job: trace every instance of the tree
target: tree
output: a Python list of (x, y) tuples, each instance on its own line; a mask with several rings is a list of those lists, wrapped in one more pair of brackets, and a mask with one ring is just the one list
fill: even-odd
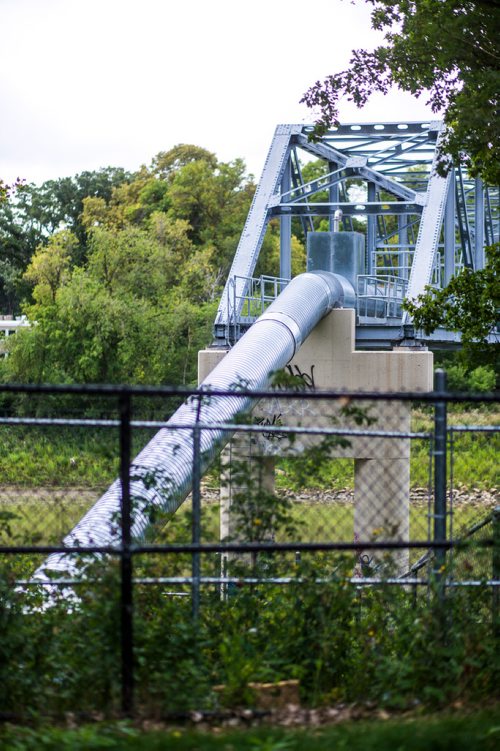
[(166, 152), (160, 152), (153, 158), (151, 170), (155, 176), (165, 180), (174, 176), (180, 169), (188, 164), (199, 161), (205, 162), (214, 171), (217, 167), (217, 159), (215, 155), (204, 148), (189, 144), (179, 144)]
[(442, 168), (446, 168), (448, 153), (458, 163), (464, 163), (473, 175), (478, 175), (495, 186), (500, 182), (500, 119), (498, 115), (500, 79), (499, 63), (500, 59), (500, 2), (494, 0), (368, 0), (373, 7), (371, 17), (373, 29), (385, 31), (385, 43), (372, 51), (360, 49), (353, 51), (348, 69), (327, 77), (323, 82), (317, 81), (304, 95), (302, 100), (310, 107), (320, 109), (314, 135), (319, 138), (332, 125), (338, 124), (339, 102), (344, 96), (361, 108), (375, 91), (386, 95), (393, 85), (416, 96), (426, 95), (433, 112), (443, 115), (447, 127), (442, 149)]
[(414, 300), (405, 302), (404, 307), (412, 316), (415, 327), (428, 335), (440, 326), (452, 331), (461, 332), (464, 349), (464, 361), (467, 368), (484, 364), (493, 366), (499, 378), (499, 344), (488, 344), (488, 336), (497, 326), (500, 307), (500, 286), (498, 282), (500, 271), (500, 243), (496, 244), (486, 249), (488, 263), (484, 269), (473, 271), (465, 269), (458, 275), (452, 278), (444, 289), (438, 289), (428, 286), (424, 294), (420, 295)]
[(24, 181), (19, 178), (11, 185), (7, 184), (4, 180), (0, 178), (0, 204), (7, 201), (12, 192), (20, 187), (24, 184)]
[(488, 264), (484, 269), (476, 271), (465, 269), (458, 275), (452, 278), (444, 289), (438, 289), (428, 286), (424, 295), (420, 295), (413, 301), (406, 301), (404, 306), (412, 316), (416, 327), (423, 330), (425, 334), (430, 334), (440, 325), (450, 330), (462, 332), (462, 341), (467, 345), (475, 342), (486, 343), (488, 336), (497, 323), (500, 306), (500, 286), (497, 281), (500, 271), (500, 243), (487, 249)]
[(146, 228), (161, 215), (170, 219), (187, 223), (189, 240), (199, 249), (204, 248), (203, 263), (209, 258), (209, 264), (216, 279), (221, 280), (228, 272), (254, 191), (254, 185), (251, 176), (247, 176), (244, 161), (239, 159), (226, 163), (217, 161), (215, 155), (198, 146), (181, 144), (166, 152), (160, 152), (153, 160), (151, 168), (142, 167), (130, 182), (125, 182), (114, 189), (109, 200), (98, 197), (87, 197), (83, 203), (82, 222), (87, 229), (104, 226), (115, 231), (121, 230), (130, 225)]
[(47, 246), (39, 246), (24, 274), (24, 278), (35, 285), (34, 298), (40, 304), (55, 304), (56, 293), (67, 277), (72, 254), (77, 244), (76, 237), (68, 230), (63, 230), (51, 236)]
[(72, 382), (185, 383), (194, 380), (196, 364), (195, 352), (207, 344), (216, 307), (203, 296), (209, 268), (187, 236), (188, 226), (186, 222), (170, 219), (163, 213), (147, 229), (129, 225), (120, 230), (98, 227), (92, 228), (87, 261), (84, 265), (70, 268), (71, 246), (77, 240), (67, 229), (52, 236), (47, 246), (40, 246), (24, 276), (34, 285), (34, 303), (24, 308), (29, 320), (37, 324), (8, 339), (9, 355), (3, 365), (3, 378), (19, 382)]
[(13, 186), (10, 186), (0, 201), (0, 311), (12, 313), (19, 311), (20, 300), (28, 290), (28, 286), (23, 282), (22, 277), (27, 265), (39, 244), (46, 240), (47, 235), (43, 235), (32, 220), (27, 220), (22, 210), (19, 209), (19, 201), (28, 187), (20, 182)]
[[(269, 222), (254, 273), (254, 277), (265, 275), (280, 276), (280, 249), (279, 220), (273, 219)], [(306, 271), (306, 253), (304, 244), (296, 235), (292, 234), (291, 239), (291, 265), (292, 277)]]
[(24, 270), (36, 245), (31, 246), (31, 251), (28, 246), (32, 244), (25, 241), (25, 237), (21, 229), (16, 224), (9, 201), (5, 201), (0, 206), (0, 309), (1, 313), (14, 313), (18, 310), (20, 297), (18, 290)]
[[(339, 103), (344, 96), (361, 108), (373, 92), (387, 94), (393, 85), (416, 96), (426, 95), (433, 111), (443, 116), (446, 128), (441, 147), (439, 171), (445, 172), (452, 156), (453, 162), (464, 164), (473, 176), (480, 176), (487, 182), (497, 186), (500, 180), (500, 160), (498, 104), (500, 83), (499, 60), (500, 1), (494, 0), (368, 0), (372, 6), (372, 28), (385, 32), (385, 43), (372, 51), (353, 50), (349, 68), (315, 83), (301, 99), (310, 107), (320, 108), (313, 138), (321, 137), (330, 126), (338, 123)], [(461, 332), (465, 350), (463, 357), (491, 363), (498, 357), (498, 346), (486, 345), (486, 338), (496, 323), (499, 304), (496, 276), (498, 272), (498, 246), (490, 249), (488, 268), (475, 272), (467, 270), (455, 278), (442, 291), (428, 287), (425, 294), (406, 304), (416, 326), (428, 334), (439, 326)]]
[(231, 215), (231, 211), (238, 207), (238, 197), (245, 180), (245, 166), (242, 160), (238, 159), (230, 163), (220, 163), (214, 168), (210, 162), (203, 160), (192, 161), (183, 166), (172, 178), (169, 190), (170, 202), (169, 215), (175, 218), (187, 220), (191, 227), (191, 237), (196, 242), (201, 243), (215, 239), (220, 224), (223, 220), (225, 214)]
[(106, 287), (111, 294), (130, 293), (139, 298), (144, 298), (159, 304), (168, 292), (181, 281), (185, 264), (196, 250), (188, 237), (188, 226), (186, 222), (170, 220), (163, 215), (161, 234), (158, 229), (158, 223), (153, 223), (151, 229), (128, 226), (119, 231), (101, 227), (96, 228), (92, 231), (89, 257), (87, 267), (89, 275), (96, 279)]
[(78, 263), (85, 259), (87, 244), (87, 228), (82, 222), (83, 203), (86, 196), (92, 196), (95, 201), (109, 201), (114, 188), (131, 178), (129, 174), (120, 168), (107, 167), (93, 172), (85, 171), (75, 176), (46, 181), (40, 186), (26, 184), (19, 180), (13, 186), (6, 186), (0, 180), (0, 311), (13, 313), (19, 311), (21, 300), (30, 292), (23, 279), (23, 274), (31, 259), (41, 246), (46, 244), (53, 234), (61, 230), (70, 230), (78, 241), (72, 247), (72, 263)]
[[(43, 184), (41, 190), (31, 185), (17, 203), (6, 202), (12, 221), (3, 249), (11, 246), (18, 276), (31, 285), (32, 295), (26, 294), (23, 310), (34, 325), (9, 340), (9, 357), (3, 362), (4, 379), (22, 382), (122, 382), (135, 383), (192, 382), (196, 374), (196, 352), (208, 344), (219, 291), (233, 255), (255, 189), (242, 160), (224, 163), (201, 147), (182, 145), (156, 156), (150, 169), (144, 166), (128, 179), (123, 171), (102, 171)], [(14, 277), (0, 264), (5, 291)], [(31, 227), (30, 248), (26, 256), (26, 228)], [(0, 246), (3, 239), (0, 208)]]

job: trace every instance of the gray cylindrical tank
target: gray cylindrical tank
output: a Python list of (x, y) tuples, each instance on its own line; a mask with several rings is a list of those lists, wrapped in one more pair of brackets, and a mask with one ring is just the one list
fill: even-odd
[(328, 271), (341, 275), (349, 281), (355, 290), (357, 289), (357, 276), (365, 273), (365, 250), (364, 235), (357, 232), (326, 232), (309, 232), (307, 236), (307, 271)]

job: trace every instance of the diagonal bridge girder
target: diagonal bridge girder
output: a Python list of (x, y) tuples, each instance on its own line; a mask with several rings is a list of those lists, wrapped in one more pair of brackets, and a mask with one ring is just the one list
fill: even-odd
[(296, 143), (302, 147), (305, 151), (324, 159), (352, 169), (359, 176), (373, 183), (384, 190), (404, 200), (421, 205), (424, 203), (424, 198), (414, 191), (387, 177), (367, 166), (367, 158), (358, 156), (354, 157), (348, 157), (332, 147), (328, 144), (310, 142), (307, 137), (302, 134), (296, 137)]

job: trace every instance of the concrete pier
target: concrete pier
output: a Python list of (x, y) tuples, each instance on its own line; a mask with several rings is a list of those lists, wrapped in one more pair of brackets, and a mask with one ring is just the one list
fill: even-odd
[[(260, 402), (253, 412), (255, 417), (271, 425), (279, 418), (279, 424), (291, 426), (360, 429), (343, 403), (308, 399), (307, 391), (338, 390), (378, 393), (430, 391), (433, 386), (433, 355), (429, 351), (400, 348), (389, 351), (355, 351), (355, 311), (351, 309), (335, 309), (321, 321), (303, 344), (289, 365), (289, 371), (303, 381), (304, 391), (298, 400), (286, 400), (278, 396)], [(354, 487), (355, 491), (354, 540), (409, 540), (410, 438), (361, 436), (349, 438), (349, 446), (330, 448), (330, 458), (354, 458)], [(249, 471), (253, 484), (256, 471), (264, 488), (273, 488), (273, 463), (262, 463), (262, 458), (299, 454), (321, 438), (301, 435), (292, 443), (287, 440), (276, 440), (271, 431), (265, 436), (235, 436), (224, 454), (256, 463)], [(360, 400), (358, 405), (369, 415), (371, 423), (367, 430), (401, 433), (410, 432), (410, 404), (405, 402)], [(233, 491), (229, 480), (225, 485), (221, 498), (221, 535), (231, 534), (231, 497), (242, 488), (237, 482)], [(199, 380), (203, 380), (225, 354), (225, 350), (207, 350), (199, 353)], [(408, 551), (403, 550), (389, 557), (397, 573), (408, 567)]]

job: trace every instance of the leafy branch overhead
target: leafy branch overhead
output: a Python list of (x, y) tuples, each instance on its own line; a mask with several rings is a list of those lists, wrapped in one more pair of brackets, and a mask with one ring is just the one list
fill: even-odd
[(500, 3), (496, 0), (367, 0), (372, 6), (371, 21), (373, 30), (385, 32), (385, 43), (371, 51), (360, 49), (353, 51), (348, 68), (316, 82), (304, 95), (301, 101), (318, 112), (314, 137), (320, 137), (332, 126), (338, 124), (340, 102), (344, 98), (362, 108), (373, 93), (388, 94), (393, 85), (417, 97), (425, 96), (434, 113), (443, 118), (447, 128), (442, 151), (467, 166), (471, 173), (494, 185), (500, 182), (498, 95), (500, 79), (499, 65), (500, 59), (499, 35), (500, 21)]

